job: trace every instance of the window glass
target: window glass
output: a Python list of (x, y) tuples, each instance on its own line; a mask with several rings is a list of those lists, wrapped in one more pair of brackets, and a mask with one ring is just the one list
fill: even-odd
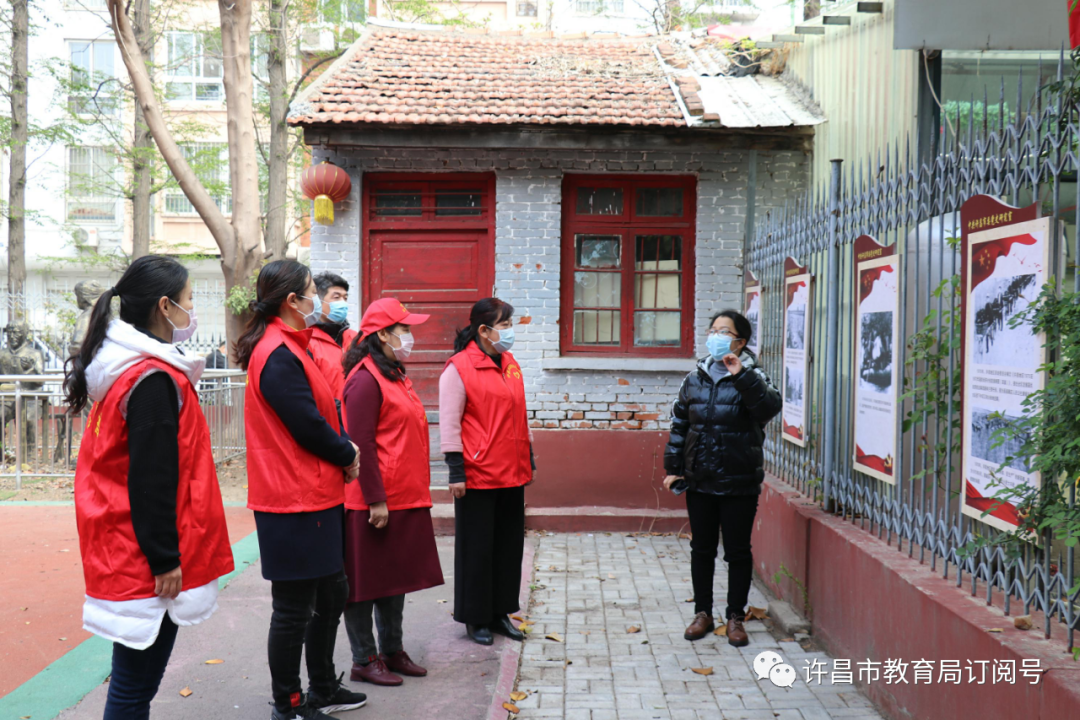
[(380, 217), (420, 217), (422, 213), (422, 194), (418, 191), (407, 191), (403, 192), (394, 192), (378, 193), (374, 196), (375, 212)]
[(576, 205), (578, 215), (623, 215), (623, 189), (606, 187), (602, 188), (588, 187), (582, 187), (577, 189), (577, 198)]
[(573, 339), (574, 345), (613, 345), (618, 346), (621, 342), (621, 334), (620, 330), (621, 314), (618, 310), (613, 311), (599, 310), (574, 310)]
[(114, 221), (116, 217), (116, 200), (118, 192), (116, 173), (116, 157), (101, 147), (68, 147), (67, 185), (68, 189), (67, 216), (69, 220), (79, 222)]
[(435, 215), (440, 216), (480, 216), (482, 212), (482, 206), (483, 190), (471, 190), (436, 191), (435, 198)]
[(637, 190), (635, 208), (637, 215), (643, 217), (677, 217), (683, 215), (683, 188), (674, 188), (662, 187), (660, 188), (641, 188)]
[(670, 346), (678, 346), (681, 341), (681, 312), (662, 312), (640, 311), (635, 313), (634, 345), (641, 347)]
[(622, 238), (618, 235), (596, 235), (580, 234), (575, 237), (576, 251), (575, 265), (580, 268), (611, 269), (617, 269), (621, 267), (620, 247)]

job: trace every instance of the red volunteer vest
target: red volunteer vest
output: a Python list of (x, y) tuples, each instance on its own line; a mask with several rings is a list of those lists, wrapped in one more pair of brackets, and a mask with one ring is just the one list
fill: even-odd
[(308, 348), (314, 361), (330, 387), (335, 398), (341, 399), (345, 381), (342, 363), (343, 355), (357, 333), (351, 329), (346, 329), (343, 335), (343, 345), (339, 346), (329, 334), (318, 328), (312, 328), (311, 335), (311, 340)]
[(234, 565), (207, 424), (196, 391), (186, 375), (162, 360), (147, 358), (128, 369), (111, 387), (103, 400), (93, 405), (88, 417), (78, 457), (74, 486), (77, 522), (87, 596), (106, 601), (123, 601), (155, 597), (155, 582), (146, 558), (140, 548), (132, 524), (128, 488), (129, 453), (128, 430), (125, 414), (121, 412), (133, 387), (149, 372), (160, 371), (168, 373), (179, 390), (181, 401), (179, 417), (179, 482), (177, 492), (177, 519), (183, 590), (198, 588), (234, 570)]
[(522, 486), (531, 480), (530, 446), (524, 383), (520, 367), (510, 352), (502, 354), (502, 369), (473, 342), (463, 351), (449, 358), (463, 380), (467, 398), (462, 423), (462, 439), (468, 487), (479, 489), (505, 488)]
[(314, 512), (344, 503), (344, 470), (301, 448), (263, 395), (260, 388), (261, 373), (270, 354), (283, 344), (301, 361), (316, 404), (321, 414), (336, 432), (340, 427), (334, 396), (322, 373), (306, 352), (312, 330), (294, 331), (276, 316), (268, 326), (264, 335), (256, 346), (249, 361), (245, 399), (245, 420), (247, 451), (247, 468), (249, 481), (248, 508), (256, 511), (278, 513)]
[[(350, 380), (360, 368), (366, 368), (378, 383), (383, 397), (376, 432), (379, 466), (387, 497), (387, 510), (392, 511), (432, 506), (430, 491), (430, 461), (428, 425), (423, 405), (415, 393), (410, 379), (406, 376), (399, 382), (389, 380), (382, 374), (369, 356), (351, 370), (349, 376)], [(369, 507), (364, 501), (359, 481), (346, 485), (346, 508), (366, 511)], [(344, 412), (346, 428), (348, 433), (348, 414)]]

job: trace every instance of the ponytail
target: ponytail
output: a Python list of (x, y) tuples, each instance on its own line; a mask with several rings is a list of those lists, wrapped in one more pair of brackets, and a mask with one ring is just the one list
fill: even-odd
[(454, 348), (455, 353), (461, 352), (466, 349), (471, 342), (475, 341), (478, 335), (478, 331), (481, 326), (492, 327), (513, 317), (514, 309), (512, 305), (497, 298), (486, 298), (476, 302), (470, 311), (470, 324), (458, 331), (455, 339)]
[(279, 315), (281, 307), (291, 293), (304, 294), (310, 280), (310, 272), (308, 268), (295, 260), (282, 259), (271, 262), (261, 268), (256, 283), (256, 300), (249, 305), (252, 315), (244, 331), (235, 344), (235, 353), (240, 367), (246, 371), (255, 348), (263, 336), (271, 320)]
[(65, 364), (65, 402), (73, 413), (82, 412), (89, 400), (86, 372), (106, 338), (108, 327), (112, 319), (112, 302), (115, 297), (120, 299), (120, 319), (136, 327), (147, 328), (152, 313), (161, 297), (167, 297), (177, 303), (188, 281), (188, 270), (174, 258), (156, 255), (148, 255), (137, 259), (129, 266), (115, 286), (102, 293), (93, 307), (86, 335), (77, 354), (69, 358)]

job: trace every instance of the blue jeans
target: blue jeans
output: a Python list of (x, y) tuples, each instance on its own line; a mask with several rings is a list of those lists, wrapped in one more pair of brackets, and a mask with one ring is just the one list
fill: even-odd
[(104, 713), (104, 720), (148, 720), (150, 713), (150, 704), (157, 692), (174, 646), (178, 628), (166, 614), (163, 618), (157, 639), (154, 644), (144, 650), (136, 650), (114, 642), (111, 678)]

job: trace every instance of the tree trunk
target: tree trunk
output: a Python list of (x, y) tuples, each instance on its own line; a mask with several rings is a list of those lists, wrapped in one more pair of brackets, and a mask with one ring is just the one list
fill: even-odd
[(12, 59), (10, 85), (11, 127), (11, 148), (8, 217), (8, 289), (13, 317), (17, 321), (22, 321), (25, 315), (25, 299), (24, 294), (26, 277), (25, 248), (26, 223), (25, 218), (26, 154), (28, 139), (28, 116), (27, 93), (29, 18), (28, 9), (28, 0), (12, 0)]
[[(141, 104), (136, 101), (133, 132), (132, 195), (133, 260), (150, 253), (151, 223), (151, 168), (153, 148), (153, 139), (143, 115)], [(153, 45), (149, 0), (133, 0), (131, 5), (133, 30), (140, 51), (144, 58), (150, 57)]]
[[(153, 83), (121, 0), (107, 0), (111, 23), (143, 117), (163, 159), (189, 201), (207, 226), (220, 250), (221, 264), (228, 294), (251, 288), (252, 274), (262, 261), (262, 248), (255, 132), (252, 110), (252, 81), (250, 59), (251, 0), (219, 0), (222, 36), (223, 69), (233, 210), (231, 220), (225, 217), (187, 162), (166, 125), (154, 91)], [(232, 348), (248, 316), (246, 312), (239, 315), (230, 314), (227, 325), (229, 343)]]
[(270, 42), (268, 62), (270, 113), (270, 130), (268, 207), (266, 221), (266, 240), (267, 258), (275, 260), (284, 258), (286, 253), (288, 210), (287, 204), (288, 148), (286, 65), (289, 49), (287, 34), (287, 14), (288, 0), (270, 0), (269, 8)]

